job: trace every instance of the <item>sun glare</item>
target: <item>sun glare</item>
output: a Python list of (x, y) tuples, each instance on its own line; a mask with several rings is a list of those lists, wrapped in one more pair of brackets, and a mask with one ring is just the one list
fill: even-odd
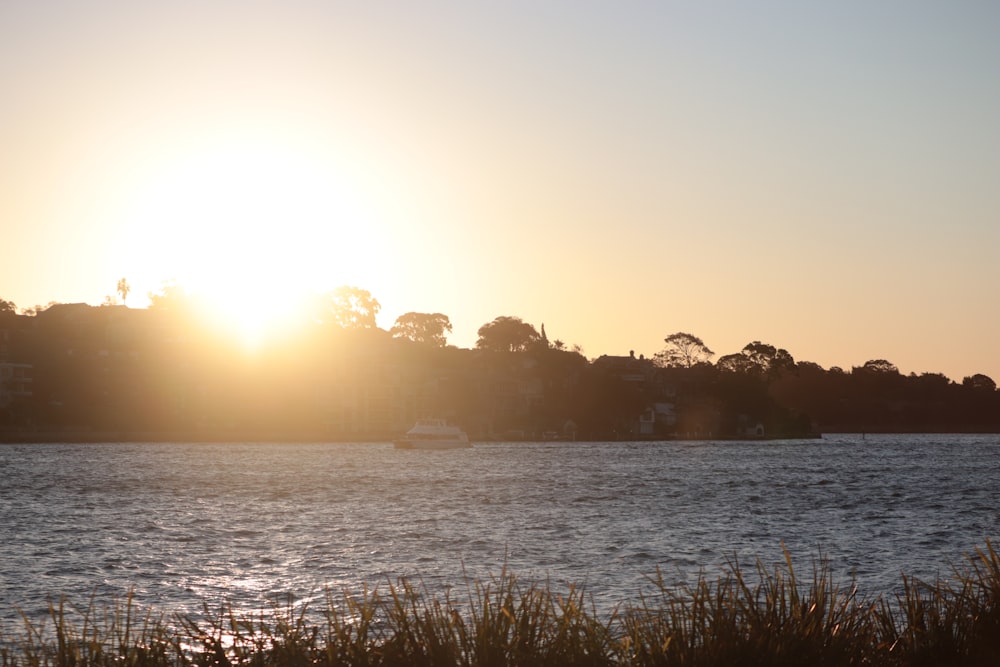
[[(304, 299), (311, 292), (328, 290), (341, 284), (361, 284), (377, 262), (373, 254), (381, 230), (349, 177), (315, 155), (257, 142), (234, 142), (186, 154), (158, 170), (134, 198), (126, 224), (131, 238), (130, 252), (144, 259), (142, 271), (156, 281), (171, 279), (201, 300), (213, 323), (231, 330), (248, 346), (255, 346), (297, 320)], [(385, 272), (389, 267), (382, 261), (376, 269)]]

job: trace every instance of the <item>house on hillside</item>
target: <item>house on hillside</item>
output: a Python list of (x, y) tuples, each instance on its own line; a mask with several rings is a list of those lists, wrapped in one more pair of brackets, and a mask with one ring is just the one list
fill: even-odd
[(656, 402), (648, 406), (639, 416), (636, 434), (643, 438), (651, 438), (657, 436), (661, 436), (672, 433), (678, 421), (674, 403)]
[(592, 364), (595, 369), (603, 371), (617, 378), (622, 381), (639, 385), (644, 385), (653, 380), (657, 369), (654, 363), (641, 355), (637, 358), (634, 351), (630, 351), (628, 356), (603, 355), (594, 360)]
[(678, 420), (674, 399), (677, 392), (673, 385), (666, 381), (663, 369), (642, 355), (636, 356), (633, 350), (626, 356), (603, 355), (592, 362), (593, 369), (620, 383), (623, 390), (632, 392), (639, 404), (634, 406), (637, 411), (633, 414), (619, 414), (616, 429), (619, 437), (632, 437), (640, 439), (650, 439), (669, 436), (674, 433)]

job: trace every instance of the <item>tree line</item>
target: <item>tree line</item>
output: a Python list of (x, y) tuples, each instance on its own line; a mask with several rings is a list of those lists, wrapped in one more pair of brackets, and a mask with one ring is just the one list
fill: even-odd
[(889, 360), (871, 360), (848, 370), (795, 360), (787, 350), (757, 340), (719, 357), (696, 335), (680, 331), (664, 337), (664, 347), (649, 358), (634, 353), (586, 358), (578, 346), (571, 346), (515, 316), (500, 316), (482, 325), (472, 350), (447, 345), (452, 323), (444, 313), (405, 312), (387, 331), (375, 325), (380, 304), (367, 290), (345, 286), (317, 298), (303, 313), (303, 327), (251, 359), (197, 319), (197, 301), (174, 284), (153, 295), (146, 310), (124, 307), (129, 287), (124, 279), (117, 284), (121, 301), (106, 298), (104, 305), (54, 304), (19, 314), (12, 302), (0, 300), (0, 428), (11, 434), (64, 432), (100, 434), (156, 433), (202, 437), (258, 437), (339, 439), (392, 437), (424, 415), (443, 416), (465, 427), (474, 438), (647, 439), (744, 437), (799, 437), (821, 432), (1000, 431), (1000, 395), (992, 378), (978, 373), (957, 383), (937, 373), (903, 375)]

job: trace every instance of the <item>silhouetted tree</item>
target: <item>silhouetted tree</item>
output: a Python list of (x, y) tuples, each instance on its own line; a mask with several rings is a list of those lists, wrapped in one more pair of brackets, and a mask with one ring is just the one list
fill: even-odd
[(952, 384), (951, 380), (946, 376), (940, 373), (923, 373), (918, 376), (914, 374), (910, 376), (914, 386), (919, 387), (921, 393), (938, 392), (944, 390)]
[(795, 364), (797, 371), (804, 372), (811, 374), (820, 374), (824, 372), (822, 366), (814, 362), (808, 361), (800, 361)]
[(895, 365), (885, 359), (868, 360), (862, 367), (853, 369), (855, 371), (891, 374), (899, 374), (899, 370)]
[(974, 375), (963, 378), (962, 385), (971, 389), (987, 391), (995, 391), (997, 386), (994, 380), (988, 376), (983, 374), (974, 374)]
[(734, 353), (720, 357), (715, 365), (718, 370), (729, 373), (741, 373), (748, 374), (754, 371), (756, 368), (752, 363), (747, 356), (741, 353)]
[(795, 364), (793, 357), (785, 350), (759, 341), (754, 341), (743, 348), (742, 352), (759, 372), (772, 377), (784, 371), (791, 370)]
[(328, 319), (334, 323), (346, 329), (371, 329), (376, 328), (376, 317), (381, 307), (379, 303), (368, 290), (350, 286), (342, 286), (337, 288), (329, 294), (324, 320)]
[(784, 372), (794, 370), (795, 362), (793, 358), (787, 351), (759, 341), (755, 341), (746, 345), (740, 353), (722, 356), (715, 366), (722, 371), (750, 374), (765, 378), (772, 379)]
[(126, 279), (122, 276), (117, 282), (116, 290), (121, 300), (122, 304), (126, 304), (127, 297), (131, 290), (131, 288)]
[(446, 315), (439, 313), (432, 314), (413, 312), (408, 312), (398, 317), (390, 332), (393, 337), (443, 348), (447, 343), (446, 332), (451, 333), (452, 325)]
[(173, 281), (167, 281), (162, 286), (159, 294), (151, 292), (147, 295), (150, 301), (149, 309), (155, 311), (168, 311), (174, 313), (190, 310), (193, 304), (193, 299), (182, 286)]
[(662, 350), (654, 355), (655, 362), (665, 367), (675, 367), (690, 368), (696, 365), (708, 362), (715, 353), (707, 347), (700, 338), (688, 333), (678, 332), (667, 336), (664, 340), (667, 346)]
[(7, 313), (16, 314), (16, 305), (11, 301), (7, 301), (0, 298), (0, 313)]
[(540, 336), (533, 326), (524, 322), (520, 318), (508, 316), (499, 316), (492, 321), (480, 327), (478, 331), (477, 348), (485, 350), (507, 352), (526, 351), (533, 342), (540, 340)]

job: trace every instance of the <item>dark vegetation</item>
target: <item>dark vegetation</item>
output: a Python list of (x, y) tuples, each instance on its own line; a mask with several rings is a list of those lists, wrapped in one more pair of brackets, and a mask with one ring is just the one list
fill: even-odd
[(109, 297), (105, 305), (55, 304), (18, 314), (13, 304), (0, 300), (0, 437), (7, 439), (385, 439), (406, 430), (420, 416), (439, 415), (463, 426), (474, 439), (627, 439), (800, 437), (821, 432), (1000, 432), (1000, 395), (992, 378), (976, 374), (957, 383), (940, 374), (903, 375), (887, 360), (872, 360), (848, 371), (795, 360), (788, 351), (757, 341), (719, 359), (696, 335), (680, 332), (666, 337), (663, 349), (650, 358), (632, 354), (591, 359), (515, 317), (499, 317), (481, 327), (475, 349), (448, 347), (449, 318), (441, 313), (406, 313), (387, 331), (375, 327), (379, 303), (364, 289), (341, 288), (315, 303), (305, 318), (256, 354), (248, 354), (199, 316), (198, 303), (170, 285), (144, 309), (127, 308)]
[(1000, 557), (989, 542), (948, 580), (922, 582), (904, 576), (900, 594), (893, 599), (863, 597), (853, 586), (838, 587), (824, 563), (815, 564), (807, 580), (796, 575), (790, 557), (772, 569), (761, 563), (747, 572), (734, 563), (716, 581), (701, 577), (690, 589), (669, 589), (658, 579), (658, 593), (603, 616), (591, 610), (583, 590), (555, 592), (546, 585), (525, 584), (506, 572), (486, 583), (472, 583), (463, 599), (433, 598), (407, 581), (357, 593), (328, 594), (325, 609), (280, 609), (245, 615), (232, 610), (169, 618), (138, 610), (130, 599), (110, 610), (84, 609), (81, 614), (64, 602), (51, 605), (48, 624), (24, 623), (23, 632), (0, 637), (0, 667), (149, 667), (464, 666), (547, 665), (614, 666), (839, 666), (876, 665), (888, 667), (994, 666), (1000, 659)]

